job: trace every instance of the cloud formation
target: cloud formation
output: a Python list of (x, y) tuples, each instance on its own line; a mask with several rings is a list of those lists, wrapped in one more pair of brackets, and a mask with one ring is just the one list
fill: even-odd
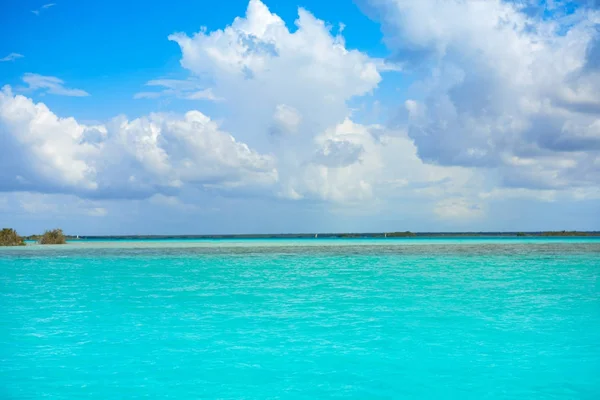
[(402, 131), (391, 131), (380, 125), (362, 125), (346, 119), (339, 124), (327, 130), (313, 139), (313, 155), (304, 164), (286, 179), (282, 178), (284, 182), (282, 196), (294, 199), (303, 199), (322, 200), (361, 206), (368, 204), (372, 206), (380, 202), (387, 202), (399, 199), (413, 199), (417, 198), (436, 199), (454, 193), (460, 193), (465, 190), (469, 181), (476, 178), (472, 172), (463, 167), (443, 167), (426, 164), (418, 158), (416, 149), (411, 139)]
[(66, 88), (64, 85), (64, 81), (56, 77), (51, 76), (47, 76), (31, 73), (26, 73), (22, 79), (28, 86), (28, 90), (34, 91), (39, 90), (51, 94), (64, 96), (81, 97), (90, 96), (85, 90)]
[[(363, 125), (352, 120), (348, 102), (353, 98), (367, 95), (378, 86), (382, 78), (380, 71), (389, 69), (383, 61), (347, 48), (341, 33), (333, 34), (323, 21), (300, 8), (296, 31), (290, 32), (283, 21), (258, 0), (251, 0), (245, 18), (236, 18), (230, 27), (212, 32), (201, 31), (192, 37), (180, 34), (170, 36), (182, 47), (182, 64), (193, 75), (187, 80), (160, 79), (148, 82), (148, 86), (164, 88), (160, 91), (140, 93), (137, 97), (176, 96), (182, 98), (198, 97), (211, 86), (210, 97), (224, 99), (220, 104), (233, 115), (228, 124), (238, 139), (225, 132), (206, 115), (198, 111), (191, 111), (182, 116), (155, 114), (132, 120), (122, 117), (94, 126), (84, 125), (71, 118), (61, 119), (44, 105), (5, 89), (2, 96), (2, 122), (4, 137), (16, 156), (3, 162), (13, 162), (12, 175), (3, 178), (5, 190), (65, 191), (87, 197), (146, 197), (160, 195), (170, 197), (189, 186), (229, 192), (249, 191), (261, 196), (277, 196), (282, 199), (353, 203), (363, 200), (374, 202), (394, 196), (440, 196), (437, 192), (425, 190), (434, 186), (448, 190), (461, 186), (470, 173), (460, 168), (444, 168), (426, 165), (417, 157), (415, 147), (404, 131), (392, 131), (380, 125)], [(32, 88), (47, 87), (48, 80), (27, 76)], [(28, 160), (27, 167), (20, 165), (17, 160)]]
[(212, 89), (203, 87), (197, 80), (190, 79), (186, 80), (166, 79), (157, 79), (146, 82), (146, 86), (163, 88), (159, 91), (149, 91), (139, 92), (134, 95), (134, 99), (154, 99), (162, 97), (174, 97), (189, 100), (204, 100), (217, 101), (221, 100), (213, 94)]
[[(149, 199), (151, 205), (194, 210), (193, 201), (178, 198), (182, 192), (250, 197), (297, 205), (317, 204), (366, 212), (411, 206), (441, 221), (482, 221), (493, 201), (525, 199), (548, 203), (562, 199), (600, 199), (600, 46), (598, 10), (585, 6), (572, 13), (561, 13), (560, 2), (554, 2), (555, 19), (530, 7), (538, 2), (437, 0), (367, 0), (378, 13), (387, 45), (393, 53), (393, 63), (347, 47), (341, 28), (336, 31), (304, 9), (299, 9), (294, 30), (259, 0), (250, 0), (246, 13), (224, 28), (210, 31), (204, 28), (192, 35), (177, 33), (168, 36), (181, 49), (181, 65), (189, 77), (182, 79), (155, 79), (146, 83), (144, 90), (132, 96), (137, 99), (175, 98), (200, 101), (185, 114), (153, 113), (132, 119), (121, 116), (93, 125), (56, 115), (45, 104), (15, 93), (7, 86), (0, 94), (0, 190), (66, 194), (86, 199)], [(415, 81), (407, 92), (397, 92), (397, 112), (392, 123), (374, 122), (352, 110), (350, 104), (357, 99), (366, 104), (378, 102), (370, 96), (385, 82), (386, 73), (403, 74)], [(33, 92), (72, 96), (88, 96), (84, 90), (67, 88), (59, 78), (28, 74), (22, 78)], [(102, 215), (103, 204), (93, 204), (86, 215)]]
[(13, 94), (9, 86), (0, 91), (0, 144), (4, 155), (0, 160), (0, 190), (72, 193), (85, 197), (125, 198), (150, 196), (156, 193), (175, 193), (184, 185), (226, 185), (240, 187), (273, 184), (278, 178), (272, 156), (259, 154), (219, 129), (217, 124), (198, 111), (191, 111), (182, 116), (166, 114), (155, 114), (132, 120), (122, 117), (117, 117), (105, 124), (93, 126), (82, 124), (72, 118), (59, 118), (42, 103), (35, 103), (27, 97)]
[[(232, 118), (224, 121), (240, 137), (274, 153), (277, 159), (280, 182), (277, 195), (289, 199), (309, 199), (345, 202), (372, 195), (372, 185), (352, 169), (371, 170), (382, 164), (376, 153), (366, 154), (363, 144), (350, 141), (322, 139), (340, 127), (350, 125), (360, 130), (367, 130), (349, 119), (352, 112), (347, 103), (353, 98), (369, 95), (381, 82), (383, 72), (393, 69), (382, 60), (370, 57), (365, 53), (347, 48), (341, 32), (334, 33), (329, 26), (306, 10), (299, 8), (296, 29), (292, 32), (280, 17), (273, 13), (260, 0), (250, 0), (245, 17), (238, 17), (226, 28), (209, 32), (203, 29), (191, 36), (179, 33), (168, 37), (180, 46), (182, 53), (181, 65), (197, 79), (204, 80), (224, 102)], [(360, 159), (362, 167), (354, 166)]]
[(25, 57), (21, 54), (17, 53), (11, 53), (6, 56), (2, 58), (0, 58), (0, 62), (5, 62), (14, 61), (20, 58), (21, 58)]
[(440, 1), (371, 0), (370, 4), (378, 10), (387, 42), (398, 60), (425, 74), (424, 78), (414, 84), (400, 116), (401, 123), (407, 122), (409, 135), (416, 143), (420, 157), (428, 162), (449, 166), (463, 166), (493, 170), (501, 186), (513, 188), (568, 190), (600, 185), (600, 70), (597, 62), (599, 12), (582, 6), (573, 13), (561, 13), (560, 1), (553, 5), (551, 20), (530, 12), (522, 2), (499, 1), (473, 2), (456, 0)]
[[(225, 122), (245, 140), (269, 140), (267, 134), (291, 128), (301, 136), (313, 136), (344, 120), (350, 114), (346, 103), (353, 97), (366, 95), (374, 90), (381, 80), (380, 68), (384, 63), (356, 50), (347, 49), (341, 33), (333, 34), (329, 26), (300, 7), (295, 25), (297, 29), (292, 32), (281, 18), (269, 10), (265, 4), (258, 0), (250, 0), (245, 16), (236, 18), (231, 24), (223, 29), (210, 32), (203, 29), (191, 36), (181, 33), (172, 34), (169, 38), (180, 46), (182, 54), (181, 65), (197, 78), (205, 81), (207, 87), (212, 87), (215, 95), (226, 100), (228, 109), (235, 118)], [(290, 118), (292, 124), (281, 122)]]
[(43, 5), (38, 9), (30, 11), (37, 16), (39, 16), (41, 12), (50, 8), (56, 6), (56, 3), (48, 3)]

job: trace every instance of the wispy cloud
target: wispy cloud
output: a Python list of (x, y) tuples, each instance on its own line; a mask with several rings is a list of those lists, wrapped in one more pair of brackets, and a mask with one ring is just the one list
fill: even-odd
[(50, 94), (60, 95), (64, 96), (81, 97), (90, 96), (85, 90), (66, 88), (64, 85), (64, 81), (56, 77), (50, 76), (46, 76), (30, 73), (26, 73), (22, 78), (24, 82), (28, 84), (28, 90), (42, 90)]
[(6, 62), (13, 61), (17, 59), (25, 57), (21, 54), (17, 53), (11, 53), (6, 56), (0, 59), (0, 62)]
[(38, 9), (30, 11), (32, 12), (32, 13), (39, 16), (41, 11), (47, 9), (56, 5), (56, 3), (49, 3), (42, 6)]
[(162, 87), (163, 89), (159, 91), (149, 91), (136, 93), (133, 99), (156, 99), (162, 97), (173, 97), (190, 100), (199, 100), (220, 101), (221, 99), (214, 95), (213, 91), (209, 88), (205, 88), (197, 82), (193, 80), (159, 79), (149, 81), (144, 85), (152, 87)]

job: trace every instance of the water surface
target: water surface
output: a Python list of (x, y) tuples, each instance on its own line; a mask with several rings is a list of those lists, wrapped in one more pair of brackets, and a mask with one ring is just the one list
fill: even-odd
[(564, 399), (600, 399), (600, 240), (580, 238), (532, 238), (420, 239), (302, 239), (290, 240), (82, 241), (63, 246), (33, 246), (0, 250), (0, 399), (206, 398), (249, 399), (381, 398)]

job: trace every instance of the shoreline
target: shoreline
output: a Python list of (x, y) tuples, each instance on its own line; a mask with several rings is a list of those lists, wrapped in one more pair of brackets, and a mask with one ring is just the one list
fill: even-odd
[(126, 249), (137, 248), (142, 249), (207, 248), (241, 248), (328, 247), (364, 247), (368, 246), (395, 247), (438, 245), (458, 246), (489, 245), (522, 245), (567, 244), (593, 244), (600, 243), (600, 236), (574, 237), (540, 237), (492, 236), (480, 237), (433, 237), (389, 238), (378, 237), (372, 238), (251, 238), (149, 238), (127, 239), (87, 239), (69, 240), (63, 245), (44, 245), (30, 241), (26, 241), (26, 246), (1, 247), (6, 249), (23, 250), (100, 249)]
[(343, 233), (309, 233), (287, 234), (218, 234), (196, 235), (82, 235), (76, 236), (68, 235), (66, 239), (72, 241), (79, 240), (102, 240), (106, 241), (123, 240), (210, 240), (237, 239), (241, 240), (250, 239), (405, 239), (428, 238), (541, 238), (564, 237), (600, 237), (600, 231), (541, 231), (537, 232), (407, 232)]

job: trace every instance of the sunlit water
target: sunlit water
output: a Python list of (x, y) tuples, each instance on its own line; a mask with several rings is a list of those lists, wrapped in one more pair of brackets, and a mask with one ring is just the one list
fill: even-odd
[(0, 249), (0, 399), (133, 399), (142, 398), (307, 399), (330, 398), (385, 399), (600, 399), (600, 239), (328, 240), (293, 240), (84, 242), (55, 247), (41, 246)]

